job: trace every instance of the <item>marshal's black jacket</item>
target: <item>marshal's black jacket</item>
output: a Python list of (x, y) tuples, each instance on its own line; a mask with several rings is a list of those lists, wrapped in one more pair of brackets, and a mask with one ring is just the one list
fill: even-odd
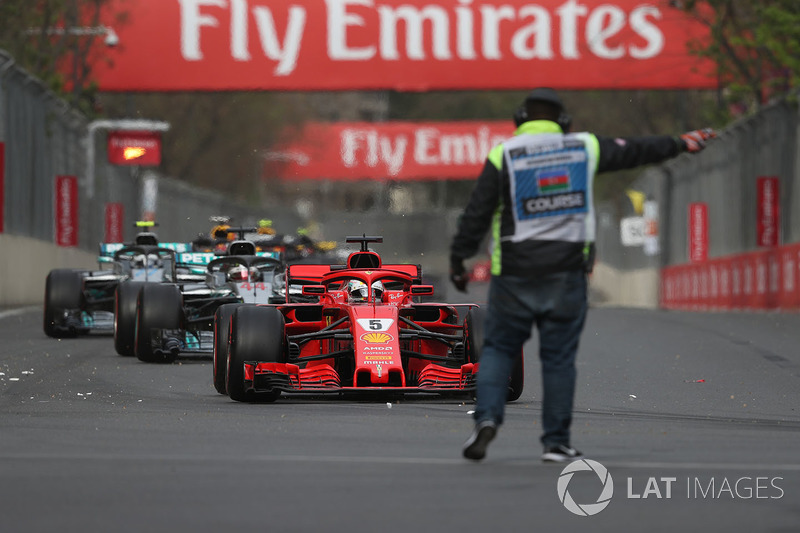
[[(494, 148), (487, 159), (466, 207), (460, 218), (457, 231), (451, 245), (450, 260), (454, 269), (460, 268), (464, 260), (476, 254), (484, 237), (494, 222), (493, 234), (492, 275), (505, 274), (523, 276), (533, 276), (552, 272), (577, 269), (591, 270), (594, 258), (594, 242), (581, 243), (553, 240), (525, 240), (520, 242), (500, 241), (500, 237), (514, 234), (514, 222), (511, 210), (510, 182), (501, 144)], [(596, 151), (597, 162), (595, 174), (632, 168), (647, 164), (658, 163), (684, 152), (687, 146), (682, 139), (666, 135), (619, 138), (588, 135), (597, 141), (590, 143)], [(547, 120), (535, 120), (521, 124), (514, 136), (526, 134), (562, 133), (559, 125)]]

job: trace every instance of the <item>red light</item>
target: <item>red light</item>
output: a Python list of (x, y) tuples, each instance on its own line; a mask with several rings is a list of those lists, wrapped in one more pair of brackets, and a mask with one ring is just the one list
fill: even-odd
[(123, 151), (123, 156), (125, 160), (130, 160), (137, 159), (145, 155), (146, 151), (144, 148), (138, 147), (126, 147)]

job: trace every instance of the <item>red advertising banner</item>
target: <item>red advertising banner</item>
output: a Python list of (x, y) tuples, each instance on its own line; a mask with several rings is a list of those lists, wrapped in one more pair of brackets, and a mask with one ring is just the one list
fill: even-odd
[(688, 217), (689, 225), (688, 223), (689, 233), (688, 237), (689, 249), (689, 260), (693, 263), (706, 261), (708, 257), (708, 219), (707, 204), (703, 202), (689, 203)]
[(116, 165), (127, 165), (158, 166), (161, 162), (161, 136), (160, 132), (138, 131), (109, 131), (108, 136), (107, 149), (109, 162)]
[(776, 177), (759, 177), (757, 180), (757, 244), (762, 247), (773, 247), (779, 245), (780, 229), (780, 200), (779, 179)]
[(121, 203), (106, 203), (105, 208), (105, 237), (104, 242), (109, 243), (118, 243), (123, 241), (124, 205)]
[(540, 0), (534, 3), (528, 0), (406, 0), (397, 3), (375, 0), (294, 0), (285, 3), (272, 0), (114, 0), (101, 16), (106, 36), (97, 40), (93, 70), (101, 91), (333, 90), (383, 90), (418, 91), (460, 89), (527, 89), (544, 84), (559, 89), (656, 89), (715, 88), (717, 83), (712, 62), (689, 53), (688, 42), (708, 40), (709, 29), (674, 6), (670, 0)]
[(4, 233), (4, 202), (5, 182), (4, 184), (5, 176), (5, 163), (4, 161), (5, 147), (4, 143), (0, 142), (0, 233)]
[(800, 243), (711, 259), (703, 263), (691, 263), (666, 267), (661, 271), (660, 306), (667, 309), (704, 310), (767, 310), (771, 309), (800, 310)]
[(58, 246), (70, 247), (77, 246), (78, 242), (78, 185), (76, 176), (68, 176), (63, 175), (56, 176), (55, 185), (55, 239)]
[(421, 179), (476, 179), (491, 148), (512, 135), (514, 130), (512, 121), (423, 122), (343, 123), (308, 123), (300, 132), (286, 132), (282, 137), (294, 140), (265, 154), (264, 176), (284, 179), (333, 179), (337, 180), (378, 179), (410, 180)]
[(793, 309), (800, 308), (800, 242), (795, 244), (786, 246), (779, 248), (779, 254), (781, 266), (781, 282), (779, 294), (779, 306), (783, 309)]

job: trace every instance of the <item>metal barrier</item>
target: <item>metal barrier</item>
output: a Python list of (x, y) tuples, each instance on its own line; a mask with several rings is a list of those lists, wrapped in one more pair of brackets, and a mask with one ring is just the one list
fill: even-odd
[[(647, 169), (632, 186), (659, 203), (659, 234), (661, 253), (648, 263), (660, 267), (688, 263), (689, 234), (688, 209), (691, 202), (704, 202), (708, 211), (708, 257), (713, 258), (757, 249), (757, 177), (774, 176), (778, 178), (780, 193), (780, 244), (800, 243), (800, 190), (798, 186), (800, 145), (797, 132), (800, 124), (796, 105), (783, 100), (767, 106), (756, 115), (740, 120), (724, 130), (703, 152), (695, 155), (682, 155), (664, 164)], [(631, 255), (642, 254), (642, 249), (630, 249)]]
[[(800, 161), (799, 115), (796, 102), (780, 101), (767, 106), (756, 115), (742, 119), (729, 127), (700, 154), (681, 156), (662, 165), (646, 170), (632, 187), (644, 192), (658, 204), (660, 255), (645, 258), (640, 248), (627, 250), (627, 265), (632, 258), (659, 270), (658, 306), (703, 309), (727, 308), (746, 309), (784, 309), (800, 307), (797, 283), (793, 281), (800, 273), (792, 271), (787, 258), (766, 269), (760, 262), (758, 270), (775, 290), (775, 298), (738, 298), (712, 290), (717, 269), (723, 277), (730, 271), (732, 281), (739, 270), (735, 267), (739, 258), (790, 257), (787, 251), (800, 242)], [(779, 239), (772, 246), (762, 246), (758, 239), (758, 197), (757, 182), (759, 177), (775, 177), (778, 185), (777, 203)], [(707, 214), (705, 249), (708, 259), (690, 257), (690, 235), (689, 208), (692, 203), (704, 203)], [(605, 255), (605, 259), (613, 262), (617, 257)], [(731, 281), (731, 292), (739, 287)]]
[[(0, 233), (33, 238), (52, 243), (57, 243), (55, 216), (55, 187), (59, 176), (73, 176), (78, 185), (74, 204), (77, 208), (77, 248), (92, 252), (106, 239), (106, 208), (110, 204), (120, 207), (122, 235), (127, 241), (135, 235), (134, 222), (142, 217), (147, 207), (152, 207), (159, 224), (157, 231), (163, 240), (187, 241), (210, 228), (209, 216), (230, 215), (236, 224), (249, 224), (266, 217), (275, 220), (276, 226), (294, 229), (301, 225), (300, 217), (289, 208), (272, 208), (268, 214), (260, 207), (235, 201), (218, 192), (198, 189), (160, 175), (153, 170), (134, 166), (117, 166), (109, 163), (103, 144), (107, 139), (105, 130), (98, 130), (95, 135), (88, 135), (92, 122), (68, 106), (38, 80), (17, 65), (14, 59), (0, 50), (0, 148), (4, 162), (0, 167), (0, 180), (5, 199), (0, 204)], [(158, 189), (156, 206), (143, 205), (143, 183), (150, 178), (154, 179)], [(87, 145), (94, 142), (93, 150)]]
[(52, 201), (53, 180), (56, 175), (78, 175), (84, 167), (83, 151), (80, 143), (82, 132), (86, 125), (85, 118), (72, 110), (39, 82), (17, 66), (12, 58), (0, 52), (0, 142), (4, 144), (5, 159), (4, 180), (4, 232), (28, 236), (52, 241), (53, 216)]

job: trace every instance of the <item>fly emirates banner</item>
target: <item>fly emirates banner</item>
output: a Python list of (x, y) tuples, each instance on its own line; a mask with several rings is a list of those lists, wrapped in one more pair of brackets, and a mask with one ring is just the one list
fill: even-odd
[(424, 180), (449, 179), (476, 179), (491, 148), (510, 137), (514, 131), (512, 120), (502, 121), (405, 122), (395, 121), (379, 123), (308, 123), (297, 131), (286, 130), (280, 138), (291, 140), (269, 152), (263, 153), (265, 161), (264, 177), (287, 180), (312, 179), (355, 180), (359, 179)]
[(525, 89), (545, 85), (560, 89), (657, 89), (712, 88), (716, 85), (712, 64), (689, 53), (689, 43), (704, 43), (709, 30), (665, 0), (122, 0), (113, 0), (101, 17), (109, 38), (96, 40), (97, 60), (93, 70), (102, 91), (333, 90), (388, 90), (415, 91), (457, 89)]

